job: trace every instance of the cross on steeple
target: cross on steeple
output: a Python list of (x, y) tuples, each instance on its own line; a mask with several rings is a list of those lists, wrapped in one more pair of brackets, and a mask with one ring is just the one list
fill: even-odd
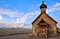
[(42, 3), (43, 5), (45, 1), (42, 1)]
[(43, 0), (41, 5), (40, 8), (40, 9), (43, 8), (47, 8), (47, 5), (43, 3), (45, 2)]

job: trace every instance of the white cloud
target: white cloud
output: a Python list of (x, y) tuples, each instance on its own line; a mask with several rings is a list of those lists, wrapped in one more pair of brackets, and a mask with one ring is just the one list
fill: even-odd
[(3, 19), (3, 18), (0, 14), (0, 21), (4, 20)]
[(4, 14), (9, 16), (12, 17), (16, 17), (20, 15), (17, 13), (21, 13), (18, 11), (12, 11), (8, 9), (6, 9), (0, 8), (0, 14)]
[(19, 23), (20, 21), (20, 19), (18, 18), (16, 18), (16, 23)]
[[(17, 23), (20, 22), (25, 21), (23, 15), (24, 15), (23, 12), (15, 11), (14, 11), (7, 9), (0, 8), (0, 16), (0, 20), (5, 20), (1, 15), (4, 14), (2, 15), (6, 15), (12, 18), (11, 19), (11, 20), (17, 22)], [(15, 21), (14, 19), (15, 17)], [(19, 22), (19, 20), (20, 20), (20, 21)]]
[(55, 3), (54, 5), (49, 8), (51, 9), (47, 9), (47, 13), (50, 13), (55, 12), (60, 10), (60, 3)]
[[(19, 23), (25, 23), (27, 19), (32, 17), (33, 15), (37, 14), (38, 11), (34, 12), (30, 12), (26, 14), (23, 14), (17, 11), (12, 11), (8, 9), (6, 9), (0, 8), (0, 19), (3, 20), (1, 19), (5, 20), (4, 19), (1, 15), (2, 14), (7, 15), (13, 18), (11, 20), (13, 19), (13, 21), (16, 21), (14, 22), (16, 23), (12, 22), (4, 21), (6, 22), (0, 21), (0, 27), (3, 26), (7, 26), (11, 27), (9, 26), (14, 27), (25, 27), (20, 24), (16, 24)], [(14, 20), (14, 17), (17, 17), (19, 18), (17, 18)]]
[(32, 16), (40, 14), (39, 11), (35, 11), (37, 12), (29, 12), (29, 13), (24, 15), (24, 17), (23, 15), (21, 19), (20, 17), (20, 23), (26, 23), (26, 19), (27, 21), (28, 19), (34, 17)]
[[(0, 14), (5, 14), (13, 18), (15, 17), (19, 17), (15, 19), (15, 21), (16, 23), (26, 23), (27, 20), (30, 18), (32, 18), (34, 15), (37, 15), (40, 14), (40, 11), (34, 11), (24, 14), (19, 12), (19, 11), (12, 11), (7, 9), (0, 8)], [(47, 13), (52, 13), (52, 12), (55, 12), (60, 10), (60, 3), (56, 3), (53, 6), (48, 9), (47, 9)], [(12, 23), (9, 23), (7, 22), (6, 24), (8, 24), (10, 26), (13, 22)], [(2, 16), (0, 16), (1, 19), (3, 19), (3, 17)], [(2, 23), (5, 24), (5, 23)], [(31, 8), (32, 9), (32, 8)], [(9, 24), (10, 24), (10, 25)], [(14, 25), (15, 26), (15, 25)], [(17, 25), (16, 26), (17, 26)], [(20, 26), (21, 27), (21, 26)]]
[[(5, 9), (0, 7), (0, 14), (9, 15), (7, 16), (12, 17), (10, 18), (14, 20), (13, 21), (17, 22), (18, 23), (25, 23), (27, 19), (33, 17), (33, 15), (39, 14), (38, 13), (38, 11), (33, 12), (33, 11), (26, 14), (23, 14), (23, 12), (16, 11), (8, 10), (10, 9)], [(32, 9), (34, 5), (28, 10), (28, 11), (32, 10)], [(15, 18), (16, 19), (14, 19), (14, 18)]]
[[(16, 22), (16, 23), (20, 23), (18, 22), (23, 23), (25, 22), (25, 21), (28, 17), (28, 15), (26, 13), (24, 16), (23, 12), (21, 13), (18, 11), (12, 11), (8, 9), (6, 9), (0, 8), (0, 19), (3, 20), (1, 19), (5, 20), (1, 15), (3, 14), (8, 16), (11, 17), (11, 20)], [(14, 19), (15, 19), (16, 20), (14, 20)]]
[[(18, 11), (13, 11), (6, 9), (0, 8), (0, 14), (5, 14), (13, 18), (15, 17), (19, 17), (17, 18), (16, 18), (15, 22), (20, 23), (25, 23), (27, 19), (28, 20), (30, 18), (31, 18), (35, 15), (41, 14), (40, 13), (40, 11), (34, 11), (33, 13), (33, 11), (26, 14), (21, 13)], [(46, 11), (49, 13), (50, 13), (60, 10), (60, 3), (55, 3), (57, 4), (54, 4), (51, 8)], [(31, 9), (30, 8), (30, 10), (31, 10)], [(19, 15), (19, 13), (20, 13), (20, 14)]]

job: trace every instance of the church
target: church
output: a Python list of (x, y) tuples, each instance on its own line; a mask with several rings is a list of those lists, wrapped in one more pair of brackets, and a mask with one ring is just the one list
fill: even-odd
[(34, 36), (45, 37), (53, 36), (57, 36), (57, 22), (51, 17), (46, 13), (47, 6), (43, 1), (42, 4), (40, 6), (41, 13), (32, 23), (32, 33)]

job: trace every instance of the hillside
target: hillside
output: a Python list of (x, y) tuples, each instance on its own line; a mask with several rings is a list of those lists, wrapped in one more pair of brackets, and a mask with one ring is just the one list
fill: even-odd
[(0, 28), (0, 35), (7, 35), (18, 34), (30, 33), (31, 33), (31, 29), (23, 28)]

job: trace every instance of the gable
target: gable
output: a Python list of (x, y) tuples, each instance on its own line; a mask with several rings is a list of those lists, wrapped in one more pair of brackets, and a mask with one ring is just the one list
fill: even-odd
[(39, 23), (44, 23), (46, 22), (42, 19)]
[(40, 22), (37, 23), (38, 26), (43, 25), (47, 24), (46, 23), (44, 19), (41, 19)]
[[(58, 23), (56, 21), (47, 14), (45, 13), (41, 13), (32, 23), (32, 24), (44, 14), (46, 14), (44, 15), (48, 17), (46, 18), (50, 18), (53, 22)], [(43, 18), (44, 18), (44, 17), (43, 16)]]

